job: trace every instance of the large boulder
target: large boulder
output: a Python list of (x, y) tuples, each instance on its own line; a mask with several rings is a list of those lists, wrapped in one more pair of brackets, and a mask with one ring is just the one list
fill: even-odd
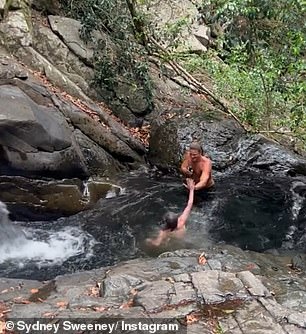
[(53, 93), (45, 86), (31, 76), (22, 66), (18, 65), (8, 57), (1, 57), (0, 62), (0, 96), (2, 102), (0, 108), (0, 151), (1, 159), (0, 168), (3, 173), (12, 173), (11, 169), (15, 170), (15, 173), (53, 174), (60, 178), (75, 175), (82, 177), (89, 175), (112, 176), (124, 169), (133, 167), (142, 162), (145, 148), (138, 140), (132, 137), (128, 130), (119, 123), (105, 111), (88, 99), (88, 111), (79, 108), (76, 104)]
[(22, 10), (9, 11), (4, 19), (0, 24), (0, 41), (1, 45), (5, 45), (9, 49), (14, 51), (20, 47), (26, 47), (31, 45), (32, 41), (31, 28), (30, 13), (26, 9)]
[[(152, 0), (152, 1), (139, 4), (140, 9), (145, 13), (150, 21), (152, 26), (154, 26), (158, 35), (162, 35), (169, 43), (176, 44), (178, 51), (187, 52), (192, 52), (201, 53), (206, 51), (209, 43), (210, 36), (209, 29), (201, 23), (199, 10), (202, 0), (170, 0), (166, 1)], [(174, 40), (173, 35), (176, 36)]]
[(84, 160), (83, 156), (79, 154), (75, 141), (72, 135), (72, 130), (69, 126), (65, 118), (53, 107), (47, 107), (39, 105), (29, 98), (20, 88), (9, 85), (2, 85), (0, 88), (0, 97), (2, 102), (0, 106), (0, 143), (2, 147), (5, 160), (15, 169), (22, 169), (36, 171), (46, 171), (53, 172), (60, 171), (67, 174), (73, 172), (77, 172), (82, 174), (87, 173), (87, 169)]
[[(86, 64), (93, 67), (94, 61), (94, 54), (96, 45), (91, 41), (86, 41), (80, 37), (80, 33), (82, 26), (80, 22), (76, 20), (70, 18), (58, 16), (49, 15), (48, 18), (51, 28), (50, 33), (54, 32), (54, 38), (58, 36), (69, 49)], [(93, 37), (94, 41), (102, 40), (108, 43), (108, 44), (112, 44), (112, 48), (115, 48), (115, 46), (107, 35), (102, 33), (103, 32), (93, 31)]]

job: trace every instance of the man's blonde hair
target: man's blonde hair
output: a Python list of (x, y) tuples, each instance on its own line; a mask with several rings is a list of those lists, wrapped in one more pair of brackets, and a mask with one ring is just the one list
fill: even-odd
[(198, 142), (192, 142), (189, 147), (190, 151), (191, 149), (196, 150), (202, 154), (203, 154), (203, 150), (201, 146)]

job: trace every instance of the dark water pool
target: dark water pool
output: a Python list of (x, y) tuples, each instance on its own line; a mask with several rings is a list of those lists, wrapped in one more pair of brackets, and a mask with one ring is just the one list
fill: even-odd
[(65, 273), (111, 265), (119, 261), (140, 257), (157, 256), (160, 252), (182, 248), (200, 248), (223, 242), (236, 245), (244, 249), (262, 251), (273, 248), (296, 247), (295, 241), (290, 232), (303, 203), (292, 190), (292, 186), (288, 179), (272, 179), (259, 174), (238, 175), (227, 177), (217, 177), (215, 188), (204, 199), (198, 196), (187, 225), (187, 231), (185, 240), (174, 241), (158, 249), (148, 248), (144, 242), (145, 238), (155, 236), (160, 226), (160, 219), (167, 210), (182, 212), (187, 201), (187, 193), (180, 179), (159, 175), (150, 175), (146, 172), (126, 176), (117, 183), (122, 187), (121, 195), (110, 198), (100, 199), (94, 208), (70, 217), (54, 221), (15, 223), (16, 227), (23, 230), (26, 236), (19, 237), (13, 236), (7, 245), (0, 236), (0, 276), (29, 278), (44, 280)]

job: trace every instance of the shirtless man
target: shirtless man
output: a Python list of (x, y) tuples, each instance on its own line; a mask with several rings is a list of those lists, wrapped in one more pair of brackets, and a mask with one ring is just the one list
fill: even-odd
[(211, 188), (214, 184), (212, 173), (212, 163), (210, 159), (202, 155), (202, 150), (201, 146), (197, 143), (193, 142), (190, 146), (184, 157), (184, 161), (182, 162), (181, 169), (181, 173), (188, 178), (192, 178), (195, 183), (195, 190), (199, 190)]
[(172, 237), (179, 239), (183, 238), (185, 234), (185, 226), (192, 209), (194, 198), (194, 181), (191, 179), (187, 179), (187, 187), (189, 190), (189, 195), (188, 202), (184, 210), (181, 214), (176, 214), (172, 212), (168, 212), (163, 216), (162, 220), (164, 224), (163, 228), (160, 231), (158, 235), (155, 239), (146, 239), (146, 243), (153, 246), (158, 246), (163, 243), (168, 241)]

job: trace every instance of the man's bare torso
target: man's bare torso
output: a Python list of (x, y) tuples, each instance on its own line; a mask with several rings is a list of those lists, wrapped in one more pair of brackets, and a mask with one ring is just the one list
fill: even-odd
[[(189, 161), (189, 167), (190, 165), (193, 171), (192, 179), (197, 183), (200, 181), (200, 176), (201, 178), (202, 173), (210, 162), (210, 159), (204, 156), (201, 156), (201, 161), (196, 162), (192, 162), (192, 161), (190, 158), (188, 152), (187, 154), (187, 158)], [(206, 188), (209, 188), (213, 186), (214, 185), (214, 181), (212, 176), (212, 172), (210, 170), (209, 180), (208, 180)]]

